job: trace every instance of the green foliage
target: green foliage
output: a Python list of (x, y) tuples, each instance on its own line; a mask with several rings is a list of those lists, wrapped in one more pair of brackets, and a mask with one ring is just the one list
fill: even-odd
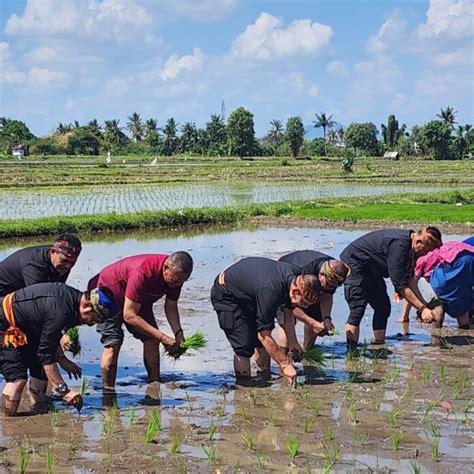
[(355, 161), (354, 154), (351, 149), (346, 149), (345, 151), (345, 155), (341, 163), (341, 165), (343, 173), (348, 174), (353, 172), (353, 168), (354, 162)]
[(11, 154), (11, 146), (22, 144), (27, 141), (36, 138), (30, 131), (24, 122), (3, 117), (0, 117), (0, 148), (7, 154)]
[(73, 327), (68, 329), (66, 333), (69, 337), (70, 338), (71, 346), (70, 352), (75, 356), (76, 356), (81, 353), (82, 348), (80, 340), (79, 329), (78, 327)]
[(304, 136), (305, 132), (303, 123), (301, 117), (290, 117), (287, 122), (284, 136), (284, 140), (289, 147), (293, 158), (296, 159), (299, 154), (304, 141)]
[(184, 440), (184, 435), (181, 433), (177, 433), (174, 437), (172, 441), (172, 443), (169, 449), (170, 454), (174, 454), (180, 452), (182, 444)]
[(326, 156), (326, 148), (324, 140), (319, 138), (316, 138), (310, 142), (310, 150), (312, 155), (317, 156)]
[(30, 451), (26, 449), (22, 446), (20, 444), (19, 451), (19, 468), (20, 474), (24, 474), (25, 473), (30, 459), (30, 455), (31, 455)]
[(296, 437), (292, 435), (287, 435), (286, 439), (286, 443), (288, 452), (291, 459), (295, 459), (299, 451), (300, 444)]
[(420, 131), (420, 144), (429, 156), (436, 160), (445, 159), (449, 159), (449, 147), (451, 136), (451, 130), (450, 126), (443, 122), (438, 120), (433, 120), (424, 125)]
[(156, 434), (161, 431), (161, 421), (157, 412), (155, 408), (151, 413), (150, 419), (148, 424), (147, 427), (144, 440), (146, 444), (151, 443), (153, 440)]
[(346, 145), (360, 151), (370, 154), (377, 155), (378, 153), (377, 128), (373, 123), (369, 122), (370, 123), (351, 123), (346, 130), (344, 137)]
[(249, 156), (254, 148), (255, 136), (253, 114), (243, 107), (239, 107), (230, 114), (227, 123), (227, 142), (229, 155), (236, 155), (240, 157)]

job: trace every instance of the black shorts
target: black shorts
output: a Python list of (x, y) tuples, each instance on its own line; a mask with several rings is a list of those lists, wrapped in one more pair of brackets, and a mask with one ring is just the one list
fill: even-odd
[(244, 357), (251, 357), (254, 353), (255, 348), (263, 347), (258, 338), (256, 319), (256, 311), (252, 308), (247, 307), (237, 300), (222, 286), (218, 282), (217, 277), (211, 290), (211, 301), (218, 317), (219, 326), (224, 332), (235, 354)]
[(42, 366), (39, 362), (37, 356), (37, 348), (26, 345), (26, 346), (15, 348), (11, 347), (7, 348), (3, 348), (3, 343), (4, 331), (0, 331), (0, 372), (4, 377), (6, 382), (12, 382), (19, 379), (26, 380), (28, 379), (28, 371), (30, 376), (42, 380), (47, 380)]
[[(105, 346), (121, 346), (124, 339), (124, 332), (122, 326), (123, 324), (127, 328), (128, 332), (132, 334), (135, 338), (145, 342), (151, 339), (150, 337), (141, 333), (131, 326), (126, 323), (122, 323), (117, 319), (109, 318), (102, 322), (97, 324), (96, 327), (97, 332), (101, 335), (101, 343)], [(140, 309), (139, 314), (144, 320), (154, 327), (158, 328), (151, 304), (149, 305), (142, 305)]]

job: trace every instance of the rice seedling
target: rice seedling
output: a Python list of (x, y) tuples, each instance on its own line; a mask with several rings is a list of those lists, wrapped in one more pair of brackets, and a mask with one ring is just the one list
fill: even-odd
[(57, 407), (54, 406), (51, 412), (51, 425), (53, 428), (58, 426), (60, 421), (60, 414), (57, 408)]
[(422, 473), (420, 464), (418, 462), (414, 461), (410, 463), (412, 464), (411, 465), (412, 473), (415, 474), (420, 474)]
[[(172, 464), (175, 470), (175, 472), (177, 472), (180, 474), (187, 474), (188, 470), (186, 463), (181, 456), (175, 456), (174, 458), (173, 456)], [(162, 466), (161, 465), (161, 464), (157, 466), (156, 471), (157, 472), (159, 472)]]
[(214, 436), (216, 432), (218, 427), (217, 423), (214, 422), (213, 421), (209, 427), (208, 436), (209, 441), (212, 441)]
[(467, 415), (471, 410), (474, 406), (474, 401), (471, 399), (469, 398), (465, 400), (462, 408), (461, 409), (461, 413), (465, 415)]
[(224, 417), (225, 413), (225, 407), (222, 403), (221, 406), (220, 404), (216, 410), (216, 413), (219, 418), (220, 418)]
[(51, 450), (49, 446), (48, 446), (46, 450), (46, 462), (47, 472), (48, 474), (52, 474), (53, 473), (54, 455)]
[(440, 439), (436, 437), (430, 440), (431, 455), (433, 460), (436, 461), (438, 460), (440, 456), (439, 445)]
[(251, 435), (246, 432), (245, 432), (241, 434), (241, 436), (247, 449), (249, 450), (253, 450), (254, 448), (254, 439)]
[(334, 440), (334, 434), (332, 428), (328, 426), (328, 427), (325, 428), (323, 432), (324, 439), (328, 440), (326, 441), (330, 441)]
[(249, 422), (249, 420), (246, 409), (243, 405), (241, 408), (241, 416), (242, 422), (247, 423)]
[(400, 397), (400, 399), (401, 401), (406, 399), (411, 393), (413, 388), (413, 383), (410, 381), (408, 381), (406, 386)]
[(378, 411), (380, 410), (381, 403), (382, 403), (385, 397), (385, 393), (382, 393), (375, 402), (374, 407), (375, 410)]
[(425, 364), (424, 368), (423, 366), (422, 379), (422, 386), (426, 386), (428, 383), (430, 379), (431, 375), (431, 367), (429, 364)]
[(370, 436), (368, 432), (364, 432), (354, 431), (353, 436), (355, 443), (361, 446), (365, 446), (369, 443)]
[(110, 438), (112, 436), (113, 430), (113, 421), (111, 417), (109, 416), (105, 416), (103, 420), (102, 429), (103, 427), (103, 432), (107, 438)]
[(180, 343), (180, 348), (182, 349), (181, 353), (177, 353), (176, 355), (170, 355), (177, 360), (183, 353), (188, 352), (196, 352), (201, 350), (205, 348), (207, 344), (207, 342), (203, 333), (198, 331), (193, 333), (185, 339)]
[(391, 427), (392, 428), (396, 428), (398, 425), (398, 421), (400, 417), (404, 412), (404, 409), (400, 407), (401, 408), (396, 409), (392, 409), (389, 414), (389, 423)]
[(277, 419), (276, 414), (274, 409), (271, 409), (270, 411), (269, 418), (269, 422), (272, 427), (276, 427), (277, 425)]
[(440, 365), (439, 368), (440, 376), (442, 381), (444, 385), (447, 385), (448, 383), (447, 375), (446, 371), (446, 367), (444, 365)]
[(398, 379), (402, 370), (399, 367), (395, 366), (391, 366), (384, 379), (384, 383), (387, 384), (394, 384)]
[(78, 448), (77, 444), (75, 444), (74, 440), (71, 438), (68, 443), (68, 461), (72, 460)]
[(352, 424), (356, 424), (357, 422), (357, 410), (356, 401), (354, 400), (352, 400), (348, 408), (349, 413), (350, 417), (350, 420)]
[(267, 461), (267, 460), (263, 455), (259, 455), (257, 459), (257, 463), (256, 467), (258, 471), (264, 471), (266, 467)]
[(90, 385), (90, 381), (89, 380), (85, 375), (82, 379), (81, 387), (80, 388), (80, 392), (81, 396), (85, 396)]
[(134, 405), (130, 410), (128, 416), (129, 423), (132, 428), (137, 422), (138, 421), (136, 413), (136, 408)]
[(209, 463), (214, 463), (216, 460), (216, 449), (211, 443), (207, 446), (203, 446), (202, 448), (206, 456)]
[(302, 353), (302, 359), (307, 365), (311, 365), (317, 367), (323, 367), (327, 364), (324, 355), (324, 353), (320, 347), (315, 346), (309, 350)]
[(430, 426), (430, 430), (433, 437), (438, 438), (440, 437), (440, 425), (434, 422), (432, 422)]
[(459, 374), (457, 378), (457, 382), (459, 385), (462, 391), (466, 390), (466, 389), (470, 384), (470, 377), (469, 373), (465, 370), (464, 370), (459, 373)]
[(404, 433), (402, 432), (395, 432), (397, 433), (393, 433), (390, 438), (392, 446), (392, 450), (396, 452), (399, 448), (401, 441), (404, 436)]
[(251, 400), (254, 407), (257, 406), (257, 395), (255, 390), (253, 389), (252, 388), (249, 395)]
[(315, 418), (311, 417), (304, 419), (304, 431), (305, 433), (309, 433), (313, 424), (314, 424)]
[(21, 474), (25, 474), (30, 458), (31, 454), (29, 450), (25, 449), (24, 447), (20, 445), (19, 448), (19, 470)]
[(312, 413), (315, 417), (319, 417), (321, 413), (321, 404), (320, 400), (315, 400), (314, 403), (311, 404), (310, 407)]
[(80, 340), (79, 332), (79, 328), (77, 327), (72, 327), (67, 330), (66, 333), (69, 337), (71, 342), (71, 346), (70, 351), (73, 355), (74, 357), (81, 353), (82, 348)]
[(161, 431), (161, 421), (158, 414), (156, 410), (154, 409), (151, 413), (150, 419), (146, 429), (145, 438), (144, 440), (146, 444), (151, 443), (158, 432)]
[(450, 396), (453, 400), (458, 398), (458, 397), (461, 392), (457, 384), (453, 384), (451, 391), (451, 392)]
[(188, 403), (188, 408), (191, 413), (193, 410), (193, 408), (190, 397), (187, 391), (185, 389), (185, 393), (186, 399)]
[(341, 454), (342, 449), (342, 445), (338, 444), (333, 441), (330, 446), (323, 443), (322, 447), (323, 451), (322, 455), (320, 455), (324, 460), (324, 464), (323, 469), (325, 469), (325, 472), (330, 472), (334, 466), (337, 462)]
[(172, 441), (172, 443), (169, 449), (169, 454), (174, 454), (180, 452), (182, 444), (184, 440), (184, 435), (181, 433), (177, 433), (174, 437)]
[(119, 413), (119, 410), (117, 398), (112, 401), (111, 407), (110, 405), (109, 413), (112, 418), (117, 418)]
[(291, 435), (287, 435), (286, 440), (286, 444), (289, 455), (292, 460), (298, 455), (299, 450), (300, 446), (300, 442), (297, 440), (295, 436)]

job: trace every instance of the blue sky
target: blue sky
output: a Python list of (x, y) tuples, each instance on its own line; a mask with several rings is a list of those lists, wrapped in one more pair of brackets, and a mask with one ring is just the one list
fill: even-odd
[(452, 106), (457, 110), (459, 123), (473, 122), (473, 53), (474, 7), (470, 0), (393, 1), (389, 0), (286, 0), (0, 0), (0, 115), (25, 121), (36, 135), (50, 134), (59, 122), (119, 119), (124, 126), (131, 112), (139, 112), (144, 119), (156, 118), (161, 126), (171, 116), (181, 124), (190, 120), (202, 127), (212, 113), (218, 113), (223, 99), (228, 114), (238, 106), (247, 107), (254, 115), (257, 135), (261, 136), (269, 129), (269, 121), (299, 115), (310, 128), (315, 112), (325, 111), (340, 123), (373, 121), (379, 127), (391, 112), (409, 126), (431, 120), (441, 107)]

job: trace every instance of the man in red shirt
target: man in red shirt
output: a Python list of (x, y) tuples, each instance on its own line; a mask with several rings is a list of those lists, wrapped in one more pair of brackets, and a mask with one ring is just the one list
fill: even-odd
[[(123, 322), (132, 335), (143, 342), (143, 351), (144, 363), (150, 382), (158, 381), (160, 374), (160, 363), (159, 344), (162, 343), (166, 351), (172, 353), (179, 351), (179, 345), (184, 339), (177, 304), (183, 283), (190, 278), (193, 267), (192, 257), (186, 252), (181, 251), (170, 254), (147, 254), (128, 257), (120, 260), (106, 267), (89, 281), (88, 287), (105, 286), (111, 290), (118, 309), (116, 318), (97, 325), (97, 330), (101, 336), (101, 341), (104, 347), (101, 359), (101, 368), (103, 388), (113, 390), (115, 385), (119, 351), (124, 339)], [(152, 309), (153, 303), (166, 295), (164, 306), (165, 315), (174, 334), (173, 338), (158, 329)]]

